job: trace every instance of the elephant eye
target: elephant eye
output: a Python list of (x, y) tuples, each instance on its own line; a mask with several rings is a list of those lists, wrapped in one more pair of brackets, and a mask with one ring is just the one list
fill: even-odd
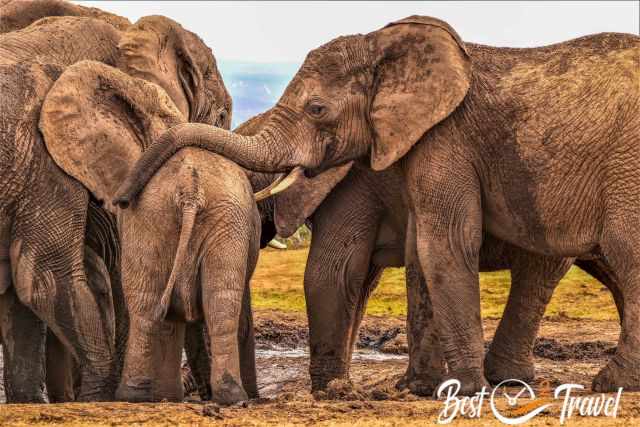
[(327, 110), (326, 106), (313, 102), (315, 103), (309, 103), (306, 109), (309, 114), (313, 117), (316, 118), (320, 118), (325, 115)]

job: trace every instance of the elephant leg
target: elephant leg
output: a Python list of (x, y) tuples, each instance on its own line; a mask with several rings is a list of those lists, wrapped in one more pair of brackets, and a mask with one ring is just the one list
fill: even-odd
[(211, 242), (212, 248), (225, 247), (225, 251), (209, 250), (202, 259), (200, 267), (200, 276), (203, 310), (210, 339), (211, 365), (210, 383), (213, 402), (226, 405), (248, 400), (248, 394), (242, 386), (241, 363), (241, 353), (240, 346), (248, 343), (238, 341), (240, 330), (243, 301), (247, 279), (247, 266), (246, 261), (249, 257), (249, 245), (240, 233), (240, 236), (227, 235), (224, 242)]
[(185, 335), (185, 351), (189, 367), (197, 385), (199, 395), (202, 401), (206, 401), (211, 399), (211, 389), (209, 385), (211, 357), (209, 353), (207, 332), (206, 325), (201, 322), (187, 324)]
[(247, 280), (243, 296), (238, 333), (238, 339), (240, 362), (240, 373), (243, 386), (249, 398), (259, 398), (257, 382), (256, 364), (255, 355), (255, 338), (251, 303), (250, 284)]
[(610, 267), (607, 263), (600, 259), (590, 260), (582, 260), (578, 259), (574, 264), (599, 281), (611, 291), (618, 313), (621, 326), (624, 315), (624, 300), (622, 291), (619, 285), (618, 280)]
[(426, 282), (417, 257), (415, 242), (415, 223), (410, 215), (407, 228), (406, 253), (406, 275), (408, 311), (407, 316), (407, 337), (409, 352), (409, 363), (405, 374), (395, 386), (399, 389), (409, 388), (412, 393), (423, 396), (431, 396), (436, 387), (442, 382), (446, 373), (446, 364), (440, 346), (438, 335), (435, 326), (434, 314)]
[[(640, 391), (640, 237), (637, 232), (638, 228), (632, 228), (633, 233), (620, 235), (613, 231), (607, 234), (609, 240), (603, 245), (604, 256), (608, 261), (615, 272), (615, 277), (618, 278), (624, 301), (624, 315), (622, 319), (621, 331), (615, 355), (609, 361), (605, 367), (601, 369), (592, 382), (593, 390), (599, 392), (616, 392), (620, 386), (626, 391)], [(636, 226), (640, 225), (640, 218), (635, 222)], [(626, 224), (633, 224), (632, 218)]]
[[(88, 194), (77, 182), (60, 173), (50, 173), (45, 183), (37, 183), (45, 186), (24, 202), (29, 204), (19, 211), (14, 224), (14, 236), (10, 250), (11, 265), (16, 293), (21, 302), (31, 309), (52, 331), (78, 362), (82, 373), (79, 400), (112, 400), (115, 386), (113, 376), (114, 350), (114, 317), (109, 283), (101, 283), (105, 286), (101, 290), (91, 289), (85, 270), (85, 251), (84, 242)], [(36, 211), (39, 216), (36, 222), (32, 217)]]
[(5, 394), (7, 403), (46, 403), (44, 390), (45, 378), (45, 346), (46, 328), (44, 323), (28, 308), (21, 303), (17, 297), (14, 289), (10, 288), (0, 295), (0, 330), (2, 334)]
[(73, 359), (71, 355), (50, 330), (48, 330), (46, 340), (46, 376), (47, 392), (50, 403), (56, 403), (73, 401), (75, 397), (73, 372), (74, 366)]
[(316, 211), (313, 218), (313, 235), (305, 272), (304, 284), (309, 326), (310, 358), (310, 372), (313, 391), (323, 390), (332, 379), (349, 378), (349, 367), (359, 324), (362, 317), (368, 296), (377, 282), (381, 268), (371, 266), (371, 259), (382, 214), (379, 204), (370, 194), (355, 194), (350, 190), (357, 187), (348, 181), (341, 190), (332, 192)]
[(185, 326), (184, 322), (162, 321), (155, 331), (152, 347), (153, 355), (153, 401), (162, 401), (181, 402), (184, 398), (181, 372), (182, 354), (182, 350), (184, 346)]
[(484, 373), (486, 377), (491, 383), (496, 384), (508, 379), (518, 379), (528, 382), (535, 377), (533, 349), (543, 315), (558, 283), (573, 264), (574, 258), (554, 258), (531, 253), (515, 247), (509, 248), (511, 264), (512, 282), (507, 303), (489, 350), (485, 357)]
[[(489, 385), (484, 377), (483, 361), (484, 357), (484, 346), (480, 307), (479, 276), (479, 253), (482, 241), (483, 224), (480, 190), (475, 169), (444, 147), (439, 144), (422, 144), (421, 148), (431, 151), (425, 156), (418, 154), (411, 156), (410, 160), (421, 159), (408, 167), (407, 186), (410, 190), (409, 198), (416, 225), (416, 245), (420, 265), (427, 282), (429, 295), (432, 301), (441, 347), (449, 370), (448, 375), (461, 381), (459, 395), (473, 395)], [(443, 166), (456, 164), (454, 179)]]
[(181, 322), (163, 321), (155, 321), (149, 320), (142, 316), (132, 313), (130, 317), (130, 325), (128, 345), (126, 351), (122, 377), (116, 393), (116, 399), (130, 402), (175, 401), (183, 401), (182, 377), (180, 370), (181, 366), (185, 332), (185, 324)]

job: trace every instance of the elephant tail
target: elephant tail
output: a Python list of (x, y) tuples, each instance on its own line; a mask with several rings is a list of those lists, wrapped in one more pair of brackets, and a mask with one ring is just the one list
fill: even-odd
[(154, 318), (157, 320), (164, 320), (168, 312), (170, 306), (172, 294), (181, 272), (181, 267), (185, 265), (188, 257), (189, 243), (191, 239), (197, 215), (204, 205), (204, 194), (198, 183), (198, 175), (194, 168), (192, 176), (191, 191), (179, 191), (176, 195), (176, 201), (181, 213), (181, 221), (179, 239), (177, 248), (171, 273), (161, 299), (159, 306), (156, 308)]

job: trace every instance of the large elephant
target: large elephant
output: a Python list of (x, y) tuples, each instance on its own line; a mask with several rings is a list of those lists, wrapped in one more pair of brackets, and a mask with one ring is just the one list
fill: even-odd
[[(101, 250), (117, 247), (113, 242), (100, 241), (101, 237), (113, 234), (99, 230), (101, 221), (92, 221), (100, 210), (89, 209), (91, 197), (82, 185), (65, 174), (50, 158), (37, 127), (41, 104), (51, 85), (66, 67), (80, 60), (91, 59), (117, 66), (129, 73), (157, 83), (167, 91), (184, 114), (191, 120), (228, 127), (231, 104), (211, 51), (199, 38), (167, 18), (155, 16), (143, 18), (123, 31), (99, 19), (79, 17), (52, 17), (44, 18), (23, 29), (0, 35), (0, 75), (2, 90), (0, 201), (0, 291), (12, 289), (19, 301), (30, 309), (18, 311), (29, 319), (15, 321), (35, 326), (44, 322), (83, 368), (79, 399), (111, 399), (117, 383), (119, 351), (126, 338), (126, 328), (120, 328), (114, 343), (113, 308), (109, 308), (111, 296), (103, 301), (101, 289), (93, 291), (91, 282), (87, 283), (85, 243), (94, 239)], [(42, 401), (42, 356), (21, 359), (19, 353), (7, 357), (27, 364), (6, 380), (15, 383), (13, 389), (26, 391), (14, 396), (16, 401)], [(25, 334), (21, 331), (10, 340), (44, 340), (43, 333)], [(40, 349), (44, 346), (34, 341), (15, 346), (5, 346), (5, 351), (21, 348)], [(119, 275), (117, 265), (109, 265), (110, 280)], [(3, 333), (14, 334), (15, 328), (4, 324)], [(126, 314), (121, 312), (114, 317), (126, 320)]]
[(126, 203), (165, 160), (183, 146), (196, 145), (224, 155), (247, 168), (268, 172), (287, 171), (300, 166), (311, 173), (357, 158), (368, 159), (373, 170), (384, 170), (397, 163), (402, 171), (402, 196), (407, 200), (410, 224), (415, 224), (415, 251), (433, 303), (436, 323), (450, 375), (462, 381), (461, 394), (473, 394), (486, 385), (478, 281), (479, 255), (484, 230), (521, 249), (549, 257), (594, 257), (614, 274), (624, 300), (624, 317), (616, 354), (592, 381), (594, 391), (640, 390), (640, 232), (640, 157), (638, 147), (640, 97), (638, 55), (640, 37), (628, 34), (597, 34), (541, 48), (520, 49), (498, 48), (465, 43), (449, 25), (435, 18), (411, 16), (368, 34), (341, 37), (311, 52), (283, 94), (263, 131), (250, 138), (203, 125), (180, 125), (166, 132), (155, 147), (145, 153), (115, 199)]

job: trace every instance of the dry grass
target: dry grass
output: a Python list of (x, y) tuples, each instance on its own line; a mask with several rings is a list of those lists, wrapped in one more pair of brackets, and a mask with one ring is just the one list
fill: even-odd
[[(253, 277), (252, 287), (254, 307), (261, 309), (275, 309), (287, 311), (305, 311), (303, 284), (304, 267), (309, 249), (283, 250), (265, 250), (261, 252), (258, 267)], [(565, 317), (577, 319), (617, 320), (617, 313), (610, 292), (601, 284), (578, 268), (574, 266), (560, 283), (546, 311), (545, 317)], [(406, 316), (406, 294), (404, 268), (390, 268), (385, 271), (378, 287), (373, 294), (368, 305), (367, 314), (382, 316)], [(482, 312), (484, 318), (497, 318), (501, 317), (507, 298), (511, 280), (509, 270), (480, 274)]]

